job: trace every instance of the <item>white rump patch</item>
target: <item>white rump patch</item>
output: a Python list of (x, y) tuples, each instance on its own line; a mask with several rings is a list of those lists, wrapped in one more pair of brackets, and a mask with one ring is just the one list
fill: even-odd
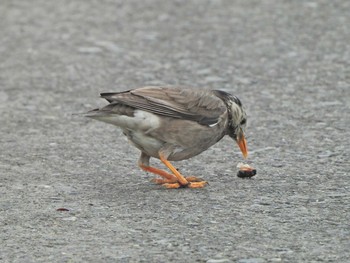
[(154, 129), (159, 127), (160, 123), (159, 117), (157, 115), (144, 111), (140, 110), (136, 110), (133, 117), (129, 116), (122, 115), (112, 114), (101, 116), (93, 116), (91, 117), (97, 120), (115, 125), (124, 129), (128, 129), (136, 131), (138, 130), (147, 133), (147, 131)]
[(136, 110), (134, 113), (134, 117), (133, 117), (139, 126), (139, 129), (145, 130), (158, 128), (160, 125), (160, 120), (158, 116), (152, 113), (147, 112), (142, 110)]

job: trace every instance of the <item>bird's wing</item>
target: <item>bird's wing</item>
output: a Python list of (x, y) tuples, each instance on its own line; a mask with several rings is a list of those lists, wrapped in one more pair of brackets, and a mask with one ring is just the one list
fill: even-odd
[(159, 115), (175, 118), (195, 121), (201, 124), (209, 125), (217, 123), (221, 115), (225, 113), (227, 109), (223, 101), (215, 95), (212, 91), (186, 88), (168, 87), (145, 87), (118, 93), (101, 93), (101, 97), (106, 99), (111, 103), (123, 104), (134, 108), (144, 110)]

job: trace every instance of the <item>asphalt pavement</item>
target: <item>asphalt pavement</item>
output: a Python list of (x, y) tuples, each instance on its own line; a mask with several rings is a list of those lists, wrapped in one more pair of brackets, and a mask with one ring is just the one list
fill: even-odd
[[(266, 0), (259, 1), (229, 0), (164, 1), (160, 0), (133, 1), (87, 1), (3, 0), (0, 6), (0, 262), (163, 262), (252, 263), (275, 262), (350, 262), (350, 116), (350, 1), (306, 0), (288, 1)], [(237, 145), (229, 138), (225, 138), (204, 153), (189, 160), (173, 163), (183, 174), (200, 176), (211, 184), (203, 189), (166, 190), (151, 183), (153, 176), (140, 170), (136, 164), (140, 153), (128, 143), (118, 128), (76, 115), (107, 103), (98, 98), (100, 92), (125, 90), (147, 85), (179, 85), (221, 89), (240, 97), (248, 115), (247, 137), (250, 154), (247, 163), (257, 168), (257, 175), (251, 179), (238, 179), (236, 164), (243, 161)], [(160, 160), (152, 159), (152, 164), (161, 168)]]

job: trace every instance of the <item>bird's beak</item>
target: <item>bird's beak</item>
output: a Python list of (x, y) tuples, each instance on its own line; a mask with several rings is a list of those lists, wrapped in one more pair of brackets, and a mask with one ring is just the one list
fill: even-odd
[(247, 158), (248, 154), (247, 143), (245, 138), (243, 134), (241, 134), (238, 139), (237, 142), (238, 145), (242, 153), (244, 158)]

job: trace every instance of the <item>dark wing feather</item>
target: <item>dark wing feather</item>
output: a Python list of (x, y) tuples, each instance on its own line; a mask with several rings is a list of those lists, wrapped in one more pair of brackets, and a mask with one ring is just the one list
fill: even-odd
[(226, 107), (223, 101), (215, 95), (212, 91), (187, 88), (167, 87), (146, 87), (118, 93), (103, 93), (100, 95), (111, 103), (120, 103), (134, 108), (144, 110), (156, 114), (169, 117), (188, 120), (195, 121), (201, 124), (210, 125), (216, 123), (222, 114), (226, 112)]

